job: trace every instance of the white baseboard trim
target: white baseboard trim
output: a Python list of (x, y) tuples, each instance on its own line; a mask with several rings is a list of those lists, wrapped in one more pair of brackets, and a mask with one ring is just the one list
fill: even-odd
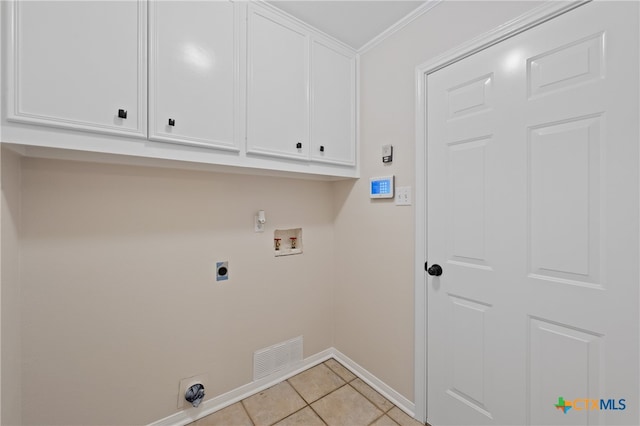
[(338, 350), (332, 347), (306, 358), (300, 362), (256, 381), (251, 382), (226, 393), (203, 402), (199, 407), (183, 410), (148, 425), (151, 426), (184, 426), (264, 390), (301, 372), (332, 358), (336, 359), (357, 376), (410, 416), (414, 417), (415, 405), (403, 396)]
[(183, 426), (202, 418), (268, 388), (301, 372), (325, 361), (333, 357), (333, 347), (308, 357), (294, 365), (247, 384), (221, 395), (202, 402), (199, 407), (183, 410), (150, 424), (149, 426)]
[(381, 380), (335, 348), (331, 348), (333, 357), (366, 383), (407, 414), (413, 418), (415, 413), (415, 404), (389, 386)]

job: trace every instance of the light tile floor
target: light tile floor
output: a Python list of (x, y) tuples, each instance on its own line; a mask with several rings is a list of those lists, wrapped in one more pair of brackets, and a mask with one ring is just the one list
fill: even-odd
[(191, 426), (340, 426), (420, 426), (420, 423), (414, 420), (335, 360), (330, 359), (270, 388), (214, 413), (195, 422)]

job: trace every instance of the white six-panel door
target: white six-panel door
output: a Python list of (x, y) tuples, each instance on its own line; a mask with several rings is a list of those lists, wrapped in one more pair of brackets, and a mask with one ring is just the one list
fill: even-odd
[[(638, 2), (592, 2), (431, 74), (427, 77), (428, 200), (428, 263), (442, 265), (443, 275), (428, 279), (428, 421), (433, 425), (458, 424), (480, 425), (487, 424), (638, 424), (639, 259)], [(565, 413), (555, 407), (559, 399), (626, 399), (625, 410), (573, 409)]]

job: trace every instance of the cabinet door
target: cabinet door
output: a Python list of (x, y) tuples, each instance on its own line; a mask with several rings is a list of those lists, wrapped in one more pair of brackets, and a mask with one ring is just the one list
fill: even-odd
[(150, 139), (234, 150), (238, 150), (239, 86), (238, 45), (239, 21), (234, 3), (227, 1), (159, 1), (150, 3), (150, 27), (151, 31), (149, 104), (150, 112)]
[(146, 1), (16, 1), (9, 4), (14, 23), (9, 58), (9, 98), (8, 119), (75, 129), (138, 136), (146, 136)]
[(353, 54), (337, 47), (327, 44), (315, 39), (312, 44), (311, 63), (311, 138), (312, 160), (349, 165), (355, 165), (355, 58)]
[(247, 152), (283, 157), (308, 159), (308, 62), (309, 38), (305, 31), (275, 14), (250, 4), (249, 9), (248, 109), (247, 124)]

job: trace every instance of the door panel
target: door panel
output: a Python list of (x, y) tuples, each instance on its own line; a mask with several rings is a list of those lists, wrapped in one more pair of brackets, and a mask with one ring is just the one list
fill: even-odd
[(485, 349), (485, 323), (486, 313), (490, 308), (490, 306), (474, 301), (450, 295), (452, 327), (451, 345), (452, 369), (453, 376), (449, 379), (452, 384), (449, 394), (476, 407), (481, 410), (485, 410), (485, 382), (486, 378)]
[[(531, 407), (550, 407), (546, 390), (554, 390), (559, 396), (568, 395), (597, 395), (601, 390), (600, 382), (602, 371), (599, 357), (603, 336), (582, 331), (569, 326), (560, 325), (535, 318), (530, 318), (530, 339), (529, 343), (531, 360), (530, 373)], [(598, 424), (599, 416), (599, 410), (574, 410), (569, 417), (569, 412), (561, 417), (558, 408), (532, 410), (531, 415), (531, 424), (573, 424), (578, 425)], [(565, 359), (571, 359), (570, 363), (558, 362), (558, 353)], [(564, 422), (558, 422), (559, 416)]]
[[(444, 273), (428, 280), (428, 421), (432, 424), (639, 424), (637, 408), (612, 409), (608, 399), (638, 401), (639, 210), (638, 51), (638, 2), (592, 2), (428, 75), (427, 83), (428, 155), (428, 262), (442, 265)], [(556, 407), (559, 397), (579, 404), (566, 413)], [(600, 409), (600, 398), (609, 404)]]
[(601, 117), (593, 117), (529, 130), (528, 140), (529, 174), (530, 238), (531, 274), (536, 274), (538, 279), (559, 280), (570, 280), (577, 284), (599, 286), (598, 274), (601, 257), (599, 240), (600, 230), (600, 188), (602, 184), (600, 172), (600, 145)]
[(450, 211), (452, 216), (450, 239), (452, 246), (450, 259), (454, 257), (464, 262), (481, 263), (485, 262), (485, 153), (488, 139), (482, 138), (470, 141), (457, 142), (449, 145), (450, 172), (449, 176), (451, 199)]
[(528, 80), (529, 96), (532, 97), (558, 91), (578, 84), (595, 80), (603, 77), (604, 65), (603, 47), (604, 43), (604, 32), (582, 40), (543, 53), (532, 58), (528, 62)]
[(448, 106), (450, 119), (463, 117), (473, 113), (484, 111), (491, 108), (491, 97), (492, 91), (491, 84), (493, 75), (489, 74), (452, 88), (448, 90)]

